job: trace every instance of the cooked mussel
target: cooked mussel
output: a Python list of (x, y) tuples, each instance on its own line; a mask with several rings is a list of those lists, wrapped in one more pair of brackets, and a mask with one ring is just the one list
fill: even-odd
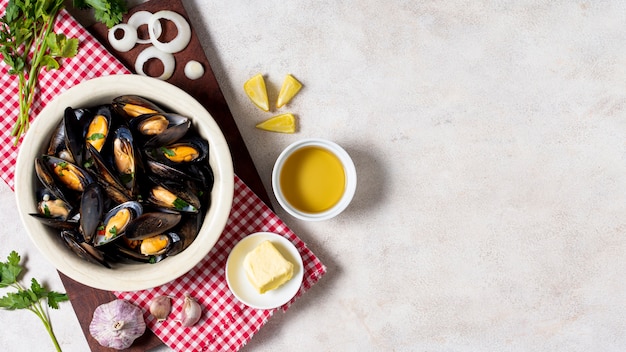
[(104, 198), (102, 189), (98, 183), (91, 183), (85, 187), (81, 197), (80, 208), (80, 225), (79, 230), (86, 242), (91, 243), (95, 235), (95, 233), (100, 223), (104, 210)]
[(57, 198), (47, 189), (38, 190), (40, 200), (37, 206), (37, 213), (31, 213), (30, 215), (36, 218), (44, 224), (57, 229), (66, 230), (72, 230), (78, 228), (78, 223), (74, 218), (74, 213), (71, 206), (61, 199)]
[(156, 180), (152, 177), (150, 182), (154, 185), (150, 189), (146, 197), (146, 201), (158, 207), (183, 212), (197, 213), (201, 207), (201, 202), (197, 195), (195, 194), (193, 189), (189, 188), (187, 183), (180, 183), (167, 180)]
[(89, 110), (85, 110), (78, 114), (78, 110), (69, 107), (65, 109), (63, 121), (65, 133), (65, 145), (68, 156), (64, 158), (78, 165), (83, 165), (83, 161), (85, 160), (85, 133), (88, 123), (90, 122), (93, 115)]
[[(44, 155), (36, 161), (37, 174), (47, 188), (49, 185), (50, 180), (48, 176), (52, 175), (52, 179), (57, 181), (66, 188), (73, 191), (82, 192), (86, 186), (94, 181), (92, 176), (87, 171), (68, 161), (56, 157)], [(60, 192), (57, 196), (62, 199), (65, 198), (64, 192)], [(60, 188), (58, 186), (51, 188)]]
[(118, 177), (121, 182), (129, 192), (130, 194), (134, 194), (137, 173), (137, 169), (139, 162), (139, 155), (135, 153), (134, 140), (131, 132), (127, 126), (121, 126), (114, 132), (112, 159), (112, 163), (117, 173)]
[(113, 118), (111, 108), (106, 105), (97, 108), (93, 116), (90, 120), (86, 127), (85, 138), (85, 143), (94, 147), (99, 152), (101, 151), (109, 135), (111, 124)]
[(140, 250), (141, 254), (148, 256), (165, 254), (171, 246), (173, 241), (171, 237), (167, 234), (160, 234), (143, 239), (140, 246)]
[(66, 245), (77, 255), (82, 259), (95, 264), (101, 265), (107, 268), (112, 268), (109, 264), (105, 259), (104, 254), (89, 244), (85, 242), (80, 240), (80, 235), (79, 235), (72, 231), (61, 231), (61, 237)]
[(102, 227), (102, 231), (99, 231), (94, 240), (94, 245), (98, 246), (106, 244), (117, 238), (125, 233), (127, 225), (143, 213), (143, 206), (138, 202), (134, 201), (130, 201), (118, 205), (107, 212), (107, 213), (104, 217)]
[(161, 234), (177, 225), (180, 222), (181, 214), (177, 212), (161, 211), (155, 211), (153, 212), (146, 212), (136, 218), (127, 225), (125, 232), (125, 237), (129, 240), (142, 240), (146, 238)]
[(186, 138), (175, 143), (153, 148), (146, 148), (146, 153), (148, 158), (169, 165), (174, 165), (178, 166), (188, 164), (201, 162), (208, 156), (209, 150), (208, 142), (200, 138)]
[(155, 104), (147, 99), (140, 96), (134, 95), (123, 95), (113, 99), (113, 106), (116, 111), (121, 115), (126, 117), (127, 119), (131, 119), (144, 114), (163, 113), (164, 111)]
[(139, 116), (130, 122), (131, 127), (144, 137), (144, 147), (155, 147), (162, 146), (174, 143), (186, 135), (191, 126), (191, 120), (187, 117), (181, 115), (168, 113), (159, 113), (155, 114), (147, 114)]
[(101, 184), (104, 190), (111, 199), (118, 203), (123, 203), (131, 200), (131, 196), (130, 193), (115, 174), (110, 170), (107, 164), (93, 146), (89, 145), (87, 146), (90, 156), (90, 160), (92, 161), (95, 177), (98, 183)]

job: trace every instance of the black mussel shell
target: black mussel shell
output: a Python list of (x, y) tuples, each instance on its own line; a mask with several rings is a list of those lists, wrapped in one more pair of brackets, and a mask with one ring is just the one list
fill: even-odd
[(152, 187), (148, 189), (145, 198), (147, 202), (155, 206), (181, 212), (197, 213), (202, 206), (201, 202), (197, 195), (197, 190), (190, 186), (194, 185), (187, 182), (182, 183), (164, 179), (160, 180), (150, 177), (149, 179)]
[(89, 244), (81, 241), (79, 236), (75, 232), (69, 231), (61, 231), (61, 237), (66, 245), (76, 254), (82, 259), (94, 264), (101, 265), (107, 268), (112, 268), (105, 259), (103, 253), (95, 248)]
[(156, 114), (148, 114), (142, 115), (130, 121), (130, 127), (140, 135), (143, 136), (144, 146), (147, 148), (168, 145), (176, 142), (186, 135), (191, 127), (191, 119), (181, 115), (169, 113), (160, 113)]
[(129, 223), (126, 228), (125, 237), (130, 240), (139, 240), (163, 233), (174, 227), (180, 222), (181, 214), (177, 212), (161, 211), (163, 212), (156, 211), (154, 212), (146, 212)]
[[(123, 203), (116, 206), (107, 212), (104, 217), (102, 224), (103, 228), (103, 232), (97, 234), (94, 240), (94, 246), (100, 246), (109, 243), (114, 240), (119, 238), (126, 233), (125, 232), (127, 225), (143, 213), (143, 207), (139, 202), (133, 201), (130, 201)], [(127, 223), (123, 224), (119, 227), (115, 227), (114, 229), (109, 229), (109, 225), (112, 218), (116, 215), (123, 209), (129, 210), (129, 218)]]
[(66, 149), (70, 154), (71, 158), (76, 165), (83, 165), (83, 161), (85, 160), (85, 135), (87, 126), (94, 114), (87, 110), (76, 110), (70, 107), (65, 109), (63, 121), (65, 132), (65, 143)]
[(102, 189), (98, 183), (92, 183), (87, 186), (82, 194), (80, 206), (80, 225), (79, 230), (86, 242), (91, 243), (95, 235), (97, 229), (100, 224), (104, 210), (104, 198)]
[(164, 111), (154, 103), (143, 97), (135, 95), (122, 95), (124, 96), (119, 96), (113, 99), (113, 107), (117, 113), (129, 120), (144, 114), (155, 113), (163, 113)]
[(114, 173), (109, 168), (107, 164), (93, 146), (89, 145), (87, 146), (90, 156), (90, 160), (92, 163), (92, 168), (97, 180), (109, 197), (118, 203), (122, 203), (131, 200), (131, 196), (130, 193)]
[(202, 162), (207, 159), (209, 152), (209, 145), (207, 141), (199, 137), (184, 138), (175, 143), (159, 147), (145, 148), (145, 152), (148, 159), (154, 160), (164, 164), (178, 168), (182, 165), (188, 165)]

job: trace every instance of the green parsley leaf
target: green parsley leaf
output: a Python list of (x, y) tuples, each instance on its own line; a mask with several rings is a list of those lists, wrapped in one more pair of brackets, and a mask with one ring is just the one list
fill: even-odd
[(50, 308), (57, 309), (59, 308), (58, 303), (66, 301), (70, 300), (69, 299), (68, 295), (64, 293), (59, 293), (54, 291), (50, 291), (47, 295), (47, 299), (48, 305)]
[(86, 139), (90, 141), (95, 141), (100, 139), (104, 139), (105, 137), (106, 136), (102, 133), (94, 133), (90, 135), (86, 138)]
[(182, 199), (178, 198), (176, 198), (172, 205), (178, 210), (182, 210), (189, 206), (189, 203), (188, 203)]
[(164, 147), (160, 147), (160, 149), (164, 155), (169, 156), (171, 157), (176, 155), (176, 152), (175, 154), (174, 150)]

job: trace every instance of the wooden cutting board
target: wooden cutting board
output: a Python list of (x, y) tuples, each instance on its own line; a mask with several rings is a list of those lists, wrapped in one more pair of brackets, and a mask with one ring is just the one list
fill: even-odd
[[(185, 50), (175, 54), (176, 64), (176, 69), (172, 77), (167, 81), (184, 90), (201, 103), (212, 115), (220, 127), (229, 145), (233, 160), (235, 172), (267, 205), (271, 207), (268, 195), (265, 189), (231, 113), (193, 27), (191, 42)], [(95, 289), (81, 284), (59, 273), (88, 343), (92, 351), (112, 351), (101, 346), (98, 342), (89, 335), (89, 327), (93, 312), (98, 305), (117, 299), (111, 292)], [(138, 45), (129, 52), (121, 53), (112, 49), (108, 43), (107, 36), (108, 30), (103, 24), (97, 24), (87, 29), (103, 44), (127, 67), (134, 72), (135, 57), (149, 44)], [(182, 15), (189, 21), (189, 18), (181, 0), (152, 0), (132, 8), (124, 18), (124, 22), (136, 11), (145, 10), (153, 13), (165, 9), (174, 11)], [(148, 329), (127, 351), (145, 351), (163, 343)], [(195, 60), (201, 63), (206, 71), (199, 80), (189, 80), (184, 74), (183, 70), (184, 66), (189, 60)], [(173, 25), (164, 27), (165, 42), (176, 33)], [(161, 68), (150, 63), (144, 68), (148, 73), (157, 74)]]

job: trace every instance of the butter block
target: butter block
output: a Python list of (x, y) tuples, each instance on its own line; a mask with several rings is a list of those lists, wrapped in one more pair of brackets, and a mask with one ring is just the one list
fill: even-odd
[(283, 257), (279, 251), (275, 248), (269, 240), (265, 240), (245, 256), (244, 261), (244, 266), (248, 280), (257, 290), (261, 294), (279, 287), (292, 278), (294, 265)]

